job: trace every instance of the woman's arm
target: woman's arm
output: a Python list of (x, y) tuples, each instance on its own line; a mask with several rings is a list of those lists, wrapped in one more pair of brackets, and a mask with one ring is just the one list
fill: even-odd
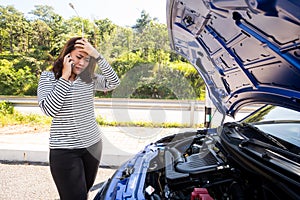
[(54, 80), (54, 74), (52, 78), (50, 75), (53, 72), (43, 72), (41, 75), (39, 82), (37, 91), (38, 101), (39, 106), (43, 112), (44, 113), (49, 116), (54, 117), (61, 109), (63, 105), (65, 97), (70, 88), (71, 84), (69, 81), (67, 81), (61, 77), (54, 85), (55, 78)]
[(95, 74), (95, 79), (94, 81), (95, 85), (94, 89), (100, 91), (109, 91), (115, 89), (120, 83), (120, 81), (117, 75), (108, 62), (103, 58), (102, 59), (98, 61), (98, 67), (101, 69), (102, 73), (103, 74)]
[(95, 85), (94, 88), (95, 90), (104, 91), (109, 91), (115, 89), (120, 83), (120, 81), (117, 75), (110, 65), (103, 57), (86, 39), (83, 38), (76, 41), (75, 47), (77, 47), (81, 49), (81, 51), (86, 53), (97, 60), (97, 63), (99, 67), (102, 72), (102, 74), (95, 74), (95, 78), (94, 81)]

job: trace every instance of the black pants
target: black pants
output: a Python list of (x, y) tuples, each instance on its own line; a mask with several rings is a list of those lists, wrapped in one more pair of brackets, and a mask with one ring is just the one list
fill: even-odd
[(96, 177), (100, 161), (102, 149), (102, 140), (88, 148), (80, 149), (50, 149), (50, 170), (58, 191), (61, 200), (86, 200), (88, 195), (89, 189), (92, 187)]

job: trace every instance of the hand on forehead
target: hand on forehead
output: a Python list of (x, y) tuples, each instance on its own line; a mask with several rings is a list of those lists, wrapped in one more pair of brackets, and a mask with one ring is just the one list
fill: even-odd
[(97, 52), (93, 46), (84, 38), (80, 39), (78, 39), (75, 43), (75, 48), (79, 48), (81, 52), (84, 52), (91, 56), (92, 56), (97, 53)]

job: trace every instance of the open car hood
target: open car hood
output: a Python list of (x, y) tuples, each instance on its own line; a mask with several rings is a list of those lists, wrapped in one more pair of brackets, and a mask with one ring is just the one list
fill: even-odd
[(175, 0), (167, 0), (167, 24), (172, 49), (190, 61), (201, 75), (204, 80), (211, 99), (217, 108), (222, 112), (232, 116), (243, 106), (256, 103), (268, 103), (291, 108), (300, 111), (300, 4), (300, 0)]

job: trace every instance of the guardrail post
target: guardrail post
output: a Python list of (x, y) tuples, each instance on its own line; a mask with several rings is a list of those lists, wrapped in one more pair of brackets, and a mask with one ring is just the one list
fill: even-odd
[(194, 120), (195, 106), (195, 102), (193, 101), (191, 102), (190, 103), (190, 127), (193, 127), (194, 125)]
[(212, 104), (212, 103), (208, 94), (207, 88), (206, 87), (205, 94), (205, 107), (204, 111), (205, 109), (204, 118), (204, 127), (209, 128), (211, 120)]

